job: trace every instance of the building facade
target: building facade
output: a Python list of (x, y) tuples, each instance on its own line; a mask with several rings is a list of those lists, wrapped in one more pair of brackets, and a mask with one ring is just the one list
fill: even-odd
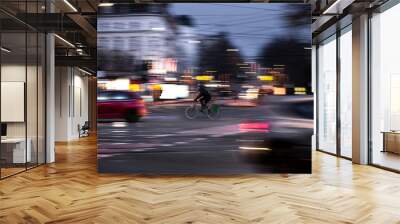
[(115, 17), (112, 13), (99, 15), (98, 24), (98, 49), (99, 59), (104, 60), (99, 69), (99, 76), (112, 76), (113, 73), (120, 75), (121, 70), (133, 76), (141, 69), (142, 64), (146, 63), (151, 65), (151, 73), (160, 74), (165, 74), (168, 69), (167, 60), (176, 58), (176, 48), (175, 44), (176, 32), (174, 25), (170, 22), (167, 14), (161, 9), (152, 12), (152, 8), (146, 8), (139, 12), (122, 16)]

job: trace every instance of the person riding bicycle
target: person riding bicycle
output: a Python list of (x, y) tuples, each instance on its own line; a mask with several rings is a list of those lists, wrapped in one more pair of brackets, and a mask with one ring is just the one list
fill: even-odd
[(201, 111), (205, 110), (203, 109), (206, 108), (207, 108), (208, 101), (209, 103), (211, 99), (212, 98), (210, 93), (207, 90), (203, 84), (200, 84), (198, 89), (199, 93), (195, 99), (194, 98), (195, 103), (198, 99), (200, 101), (201, 105)]

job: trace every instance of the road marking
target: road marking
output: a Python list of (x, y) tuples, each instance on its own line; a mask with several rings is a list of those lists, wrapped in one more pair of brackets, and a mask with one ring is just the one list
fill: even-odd
[(155, 148), (143, 148), (139, 149), (133, 149), (128, 151), (135, 152), (141, 152), (151, 150), (157, 149)]
[(268, 151), (272, 151), (272, 149), (264, 147), (248, 147), (242, 146), (244, 147), (239, 147), (240, 149), (247, 150), (253, 150)]
[(199, 141), (206, 140), (206, 138), (197, 138), (193, 139), (193, 141)]
[(178, 132), (178, 134), (189, 135), (208, 135), (214, 137), (221, 137), (229, 135), (239, 134), (240, 132), (239, 128), (237, 124), (232, 124), (234, 125), (229, 125), (213, 127), (209, 128), (196, 129), (192, 130)]

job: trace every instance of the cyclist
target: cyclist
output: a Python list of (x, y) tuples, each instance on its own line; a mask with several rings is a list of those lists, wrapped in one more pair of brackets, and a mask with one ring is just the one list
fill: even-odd
[(210, 93), (207, 90), (203, 84), (200, 84), (198, 90), (199, 94), (197, 96), (194, 100), (196, 102), (198, 100), (200, 101), (201, 105), (201, 111), (203, 111), (207, 106), (208, 102), (210, 102), (211, 98), (212, 98)]

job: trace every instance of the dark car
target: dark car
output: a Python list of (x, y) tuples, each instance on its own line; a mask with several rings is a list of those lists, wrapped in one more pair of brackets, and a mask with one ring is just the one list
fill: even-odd
[(290, 167), (290, 162), (308, 164), (311, 169), (311, 139), (313, 132), (313, 98), (309, 96), (287, 96), (285, 97), (276, 97), (272, 100), (268, 102), (268, 108), (266, 111), (267, 115), (265, 120), (251, 121), (242, 122), (240, 126), (241, 134), (241, 139), (240, 150), (246, 159), (259, 159), (273, 161), (280, 161), (287, 162)]
[(145, 116), (147, 112), (144, 101), (141, 98), (139, 94), (133, 92), (127, 91), (100, 91), (97, 96), (98, 118), (100, 120), (119, 119), (123, 119), (129, 122), (137, 122), (141, 117)]

